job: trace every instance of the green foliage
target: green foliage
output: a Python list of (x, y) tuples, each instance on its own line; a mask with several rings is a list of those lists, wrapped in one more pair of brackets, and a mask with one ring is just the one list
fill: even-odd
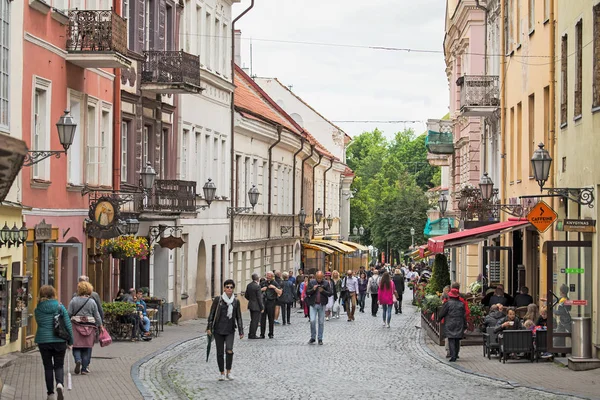
[(132, 313), (136, 311), (136, 306), (134, 303), (120, 302), (111, 302), (109, 303), (103, 303), (102, 306), (105, 315), (111, 317), (127, 315)]
[(477, 327), (481, 326), (485, 318), (485, 314), (483, 306), (479, 303), (470, 302), (468, 303), (470, 312), (470, 320), (468, 321), (469, 329), (472, 330)]
[(432, 275), (428, 285), (428, 292), (433, 293), (442, 292), (444, 287), (451, 284), (450, 277), (449, 268), (446, 256), (443, 254), (437, 254), (433, 264)]
[(438, 307), (442, 306), (442, 301), (440, 297), (435, 294), (426, 294), (421, 304), (420, 308), (428, 313), (434, 313), (437, 309)]

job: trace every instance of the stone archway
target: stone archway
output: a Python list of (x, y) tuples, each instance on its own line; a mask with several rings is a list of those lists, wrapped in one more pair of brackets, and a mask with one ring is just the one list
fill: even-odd
[(208, 286), (206, 276), (206, 266), (207, 262), (206, 251), (206, 246), (204, 240), (201, 240), (198, 250), (195, 292), (196, 294), (196, 302), (198, 306), (198, 311), (197, 316), (200, 318), (206, 318), (208, 315), (210, 304), (210, 299), (207, 299), (208, 295)]

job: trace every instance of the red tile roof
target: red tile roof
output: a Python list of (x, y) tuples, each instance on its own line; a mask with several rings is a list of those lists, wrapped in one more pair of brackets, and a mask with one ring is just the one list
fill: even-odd
[(345, 170), (343, 174), (345, 176), (355, 176), (355, 175), (352, 169), (351, 169), (347, 166), (346, 165)]

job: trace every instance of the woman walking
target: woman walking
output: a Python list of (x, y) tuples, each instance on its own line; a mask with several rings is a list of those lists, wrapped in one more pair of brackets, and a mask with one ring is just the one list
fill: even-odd
[(295, 300), (294, 291), (294, 287), (293, 283), (289, 279), (289, 275), (286, 271), (282, 275), (282, 288), (283, 292), (279, 299), (281, 305), (282, 311), (282, 324), (284, 325), (288, 324), (289, 326), (291, 323), (290, 317), (291, 315), (291, 308), (292, 304)]
[[(39, 298), (39, 302), (34, 312), (36, 322), (38, 327), (35, 338), (37, 344), (41, 355), (44, 368), (47, 393), (47, 400), (55, 400), (54, 383), (56, 381), (57, 400), (62, 400), (64, 397), (64, 360), (67, 347), (70, 348), (73, 343), (73, 335), (72, 328), (67, 311), (64, 306), (57, 301), (55, 289), (49, 285), (45, 285), (40, 288)], [(62, 315), (65, 327), (68, 332), (69, 338), (65, 340), (57, 336), (54, 331), (54, 316), (59, 314)]]
[(359, 290), (358, 304), (359, 308), (359, 312), (364, 313), (365, 303), (365, 297), (366, 299), (368, 281), (366, 273), (364, 271), (360, 273), (360, 274), (358, 282)]
[[(333, 306), (335, 301), (334, 296), (329, 296), (328, 298), (328, 302), (325, 309), (325, 320), (328, 322), (332, 313)], [(325, 274), (325, 279), (332, 289), (333, 289), (334, 286), (331, 280), (331, 272), (327, 271)]]
[(467, 325), (465, 305), (460, 300), (459, 290), (453, 287), (448, 294), (449, 299), (443, 306), (441, 311), (438, 316), (438, 320), (445, 319), (445, 323), (444, 326), (446, 338), (449, 340), (450, 362), (455, 362), (458, 358), (460, 347), (460, 341), (462, 338)]
[(379, 287), (377, 295), (378, 303), (383, 306), (383, 326), (389, 328), (390, 328), (391, 314), (394, 302), (394, 295), (396, 295), (396, 291), (394, 283), (390, 277), (389, 272), (384, 272), (379, 285)]
[(78, 283), (77, 290), (77, 296), (72, 299), (68, 307), (68, 312), (70, 316), (73, 327), (74, 340), (73, 349), (73, 354), (76, 366), (74, 372), (78, 374), (86, 375), (90, 372), (88, 367), (90, 362), (92, 348), (93, 348), (96, 336), (97, 328), (102, 326), (102, 321), (96, 303), (91, 297), (93, 290), (93, 286), (89, 283), (84, 281)]
[[(224, 291), (222, 295), (214, 298), (208, 319), (206, 334), (214, 336), (217, 352), (217, 361), (220, 373), (218, 381), (229, 380), (233, 380), (231, 373), (233, 354), (233, 348), (235, 331), (237, 328), (240, 340), (244, 337), (243, 328), (243, 324), (239, 301), (234, 294), (235, 283), (231, 278), (224, 282)], [(224, 366), (224, 354), (226, 357)]]
[(332, 308), (332, 314), (331, 319), (335, 318), (339, 319), (341, 306), (340, 302), (341, 302), (340, 294), (341, 290), (342, 283), (339, 272), (335, 269), (332, 273), (332, 280), (333, 296), (334, 302)]

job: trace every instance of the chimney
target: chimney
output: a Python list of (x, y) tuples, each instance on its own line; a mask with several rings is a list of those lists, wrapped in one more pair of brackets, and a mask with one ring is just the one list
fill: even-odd
[(242, 34), (241, 30), (235, 30), (234, 41), (234, 60), (235, 64), (241, 67), (241, 40)]

